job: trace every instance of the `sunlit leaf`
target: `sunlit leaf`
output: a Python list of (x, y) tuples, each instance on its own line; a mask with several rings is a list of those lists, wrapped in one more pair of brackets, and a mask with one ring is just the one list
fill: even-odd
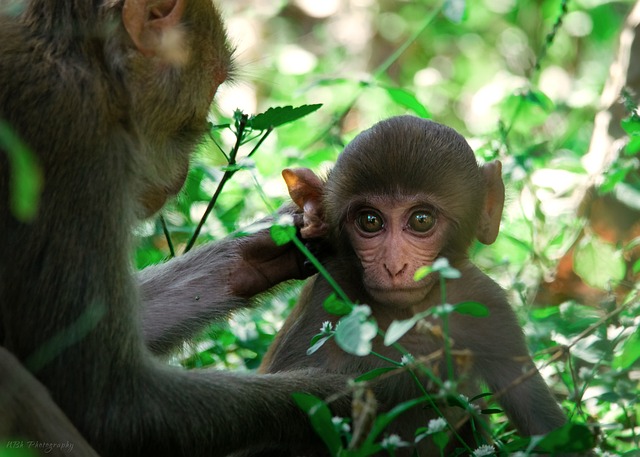
[(622, 344), (622, 352), (614, 358), (613, 367), (617, 369), (624, 369), (628, 368), (640, 358), (640, 330), (635, 330), (637, 331)]
[(363, 356), (370, 354), (372, 346), (372, 341), (377, 333), (377, 326), (375, 322), (369, 319), (371, 312), (370, 308), (365, 305), (355, 306), (349, 315), (341, 319), (336, 327), (335, 334), (336, 342), (344, 351), (354, 355)]
[(458, 23), (462, 22), (466, 15), (466, 0), (445, 0), (443, 7), (443, 13), (451, 22)]
[(620, 182), (615, 186), (613, 191), (616, 199), (623, 203), (630, 208), (640, 211), (640, 188), (628, 183), (624, 182)]
[(273, 225), (270, 229), (270, 234), (276, 245), (280, 246), (285, 244), (291, 241), (296, 235), (296, 230), (295, 226), (287, 225)]
[(574, 253), (574, 270), (587, 284), (593, 287), (605, 290), (616, 284), (625, 277), (626, 269), (625, 261), (621, 251), (611, 244), (605, 242), (597, 237), (585, 237), (578, 245)]
[(414, 275), (414, 281), (419, 281), (423, 279), (430, 274), (433, 270), (434, 269), (430, 266), (422, 266), (417, 269)]
[(542, 108), (545, 112), (550, 113), (554, 111), (555, 107), (553, 102), (547, 95), (542, 92), (538, 90), (531, 90), (525, 93), (525, 98), (532, 103)]
[(323, 104), (313, 104), (311, 105), (303, 105), (295, 108), (291, 106), (277, 107), (270, 108), (265, 112), (250, 118), (249, 122), (252, 129), (257, 130), (266, 130), (270, 128), (274, 128), (279, 126), (299, 119), (319, 109)]
[(415, 95), (406, 89), (391, 87), (384, 87), (389, 96), (394, 102), (415, 112), (419, 116), (423, 118), (431, 118), (431, 115), (421, 102), (419, 102)]
[(386, 346), (390, 346), (396, 342), (416, 325), (417, 320), (411, 317), (410, 319), (398, 321), (393, 321), (389, 326), (385, 334), (384, 343)]
[(321, 335), (316, 335), (312, 340), (312, 345), (308, 348), (306, 353), (308, 356), (311, 355), (320, 349), (332, 336), (332, 335), (325, 336)]

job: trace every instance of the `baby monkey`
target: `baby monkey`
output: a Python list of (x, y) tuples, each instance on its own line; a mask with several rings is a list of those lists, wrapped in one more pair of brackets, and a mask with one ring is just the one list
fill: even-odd
[[(445, 257), (461, 274), (461, 279), (445, 280), (446, 300), (452, 304), (473, 300), (483, 304), (490, 313), (484, 318), (452, 312), (449, 316), (447, 336), (414, 327), (398, 341), (415, 358), (442, 353), (446, 336), (452, 352), (470, 354), (465, 363), (453, 363), (454, 379), (461, 381), (456, 390), (470, 398), (480, 394), (479, 381), (485, 382), (521, 435), (527, 436), (546, 433), (564, 424), (566, 419), (535, 366), (528, 352), (523, 333), (502, 289), (469, 261), (468, 250), (475, 238), (485, 244), (492, 244), (497, 237), (504, 203), (504, 188), (499, 160), (479, 166), (472, 150), (464, 138), (453, 129), (435, 122), (410, 116), (399, 116), (382, 121), (357, 136), (344, 150), (325, 181), (307, 169), (284, 170), (283, 174), (293, 201), (304, 211), (303, 239), (326, 234), (334, 253), (323, 265), (352, 301), (368, 305), (380, 328), (386, 331), (393, 320), (403, 320), (442, 303), (441, 287), (437, 272), (416, 281), (413, 276), (420, 267), (432, 265), (437, 258)], [(308, 367), (356, 376), (390, 364), (382, 358), (372, 355), (361, 357), (346, 353), (331, 339), (313, 354), (307, 355), (308, 344), (327, 320), (335, 325), (339, 318), (326, 312), (322, 303), (334, 291), (322, 276), (316, 275), (306, 283), (300, 299), (263, 361), (261, 372), (273, 373)], [(413, 377), (405, 373), (386, 377), (374, 384), (375, 394), (383, 409), (388, 410), (399, 403), (425, 396)], [(411, 443), (416, 429), (424, 426), (439, 414), (432, 408), (421, 405), (401, 414), (386, 430)], [(462, 408), (443, 405), (437, 408), (454, 429), (469, 416)], [(373, 341), (373, 352), (398, 361), (401, 355), (378, 336)], [(430, 367), (437, 376), (447, 380), (447, 358), (442, 355)], [(436, 455), (437, 449), (429, 437), (416, 444), (419, 455)], [(452, 435), (452, 445), (459, 447), (465, 433), (462, 428)], [(436, 318), (427, 318), (435, 329), (440, 325)], [(425, 376), (423, 384), (438, 390)], [(407, 456), (415, 449), (406, 447)]]

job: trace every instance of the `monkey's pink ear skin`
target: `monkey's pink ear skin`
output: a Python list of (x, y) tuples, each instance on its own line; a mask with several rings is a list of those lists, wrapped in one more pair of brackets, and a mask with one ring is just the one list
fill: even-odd
[(328, 233), (328, 225), (323, 221), (324, 214), (322, 204), (322, 199), (324, 184), (321, 179), (310, 170), (306, 168), (297, 168), (295, 169), (283, 169), (282, 175), (287, 185), (289, 193), (293, 201), (299, 208), (303, 210), (303, 226), (301, 229), (301, 236), (306, 239), (313, 238), (318, 238), (324, 236)]
[(161, 39), (163, 33), (179, 24), (182, 18), (187, 0), (165, 0), (155, 1), (153, 6), (149, 5), (150, 0), (125, 0), (122, 12), (122, 18), (123, 24), (134, 44), (141, 53), (147, 56), (152, 56), (156, 54), (162, 40)]
[(505, 189), (501, 174), (502, 166), (500, 161), (496, 160), (485, 164), (481, 167), (485, 182), (486, 193), (484, 207), (482, 211), (480, 220), (478, 224), (477, 235), (478, 240), (486, 245), (494, 243), (499, 233), (500, 223), (504, 205), (505, 195)]

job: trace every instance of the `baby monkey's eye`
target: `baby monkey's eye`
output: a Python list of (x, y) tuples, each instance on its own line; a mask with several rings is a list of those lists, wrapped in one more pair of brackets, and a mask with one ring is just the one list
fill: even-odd
[(382, 217), (376, 212), (370, 210), (359, 212), (359, 214), (356, 217), (356, 223), (358, 227), (364, 232), (369, 233), (374, 233), (379, 231), (384, 228), (384, 223)]
[(408, 223), (409, 227), (414, 231), (421, 233), (425, 233), (432, 229), (436, 222), (436, 217), (432, 212), (424, 210), (420, 210), (411, 214)]

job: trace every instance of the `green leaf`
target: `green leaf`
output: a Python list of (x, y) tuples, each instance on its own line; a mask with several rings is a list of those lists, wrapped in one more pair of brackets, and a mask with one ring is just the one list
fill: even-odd
[(628, 183), (624, 182), (620, 182), (615, 185), (613, 192), (617, 200), (623, 203), (627, 206), (637, 211), (640, 211), (640, 188)]
[(414, 94), (405, 89), (390, 87), (383, 87), (391, 99), (398, 104), (407, 108), (415, 112), (419, 116), (423, 118), (431, 118), (431, 115), (421, 102), (420, 103)]
[(526, 100), (542, 108), (544, 112), (549, 113), (553, 112), (555, 108), (553, 101), (545, 94), (543, 92), (534, 90), (530, 90), (524, 95)]
[(37, 215), (40, 195), (43, 183), (42, 173), (36, 157), (28, 147), (13, 131), (9, 125), (0, 120), (0, 148), (4, 149), (8, 157), (11, 168), (11, 173), (9, 178), (10, 186), (10, 200), (12, 211), (16, 218), (23, 221), (30, 221)]
[(365, 305), (360, 305), (355, 307), (349, 315), (341, 319), (336, 327), (335, 333), (336, 343), (346, 352), (354, 355), (365, 356), (371, 354), (372, 345), (371, 341), (377, 335), (377, 324), (369, 319), (371, 312), (370, 308)]
[(443, 7), (443, 14), (452, 22), (457, 24), (462, 22), (466, 17), (466, 0), (445, 0)]
[(365, 442), (365, 446), (373, 444), (373, 441), (385, 430), (388, 425), (400, 415), (410, 409), (429, 401), (428, 397), (421, 397), (416, 399), (408, 400), (397, 405), (387, 413), (380, 414), (376, 419), (372, 428)]
[(616, 284), (625, 277), (626, 271), (626, 264), (622, 252), (613, 245), (604, 241), (597, 237), (585, 237), (580, 242), (574, 252), (574, 270), (587, 284), (593, 287), (605, 290)]
[(380, 376), (389, 372), (394, 371), (399, 369), (399, 367), (380, 367), (382, 368), (377, 368), (366, 373), (354, 379), (355, 382), (364, 382), (372, 380)]
[(296, 229), (294, 226), (286, 225), (273, 225), (270, 229), (270, 234), (276, 245), (281, 246), (291, 241), (296, 235)]
[(485, 317), (489, 316), (489, 312), (488, 308), (484, 305), (478, 302), (472, 301), (467, 301), (459, 303), (454, 306), (456, 312), (466, 315), (470, 315), (476, 317)]
[(586, 425), (573, 423), (569, 422), (561, 427), (552, 431), (542, 438), (535, 446), (536, 451), (541, 452), (557, 453), (562, 452), (582, 452), (593, 448), (595, 444), (594, 437), (591, 431)]
[(323, 334), (318, 334), (312, 339), (311, 343), (312, 343), (311, 347), (308, 348), (306, 353), (308, 356), (311, 355), (321, 348), (333, 335), (330, 335), (326, 336)]
[(625, 146), (624, 149), (624, 154), (627, 155), (634, 155), (640, 151), (640, 134), (632, 134), (634, 135), (630, 135), (628, 142)]
[(438, 309), (437, 307), (432, 307), (424, 311), (414, 315), (409, 319), (405, 320), (393, 321), (389, 326), (386, 332), (384, 340), (384, 344), (388, 346), (392, 345), (413, 328), (417, 322), (426, 317), (435, 313)]
[(339, 434), (333, 425), (331, 412), (326, 403), (319, 398), (309, 394), (303, 393), (293, 393), (292, 396), (297, 405), (309, 416), (312, 426), (316, 432), (322, 439), (332, 455), (338, 455), (342, 446)]
[(640, 135), (640, 119), (632, 116), (626, 118), (621, 121), (621, 126), (625, 132), (629, 135)]
[(445, 432), (444, 431), (440, 431), (431, 435), (432, 440), (441, 451), (445, 448), (448, 443), (450, 439), (449, 435)]
[(434, 272), (439, 272), (442, 277), (448, 279), (457, 279), (461, 277), (461, 273), (456, 269), (450, 266), (448, 259), (442, 257), (439, 258), (433, 263), (432, 268)]
[(390, 324), (386, 332), (384, 339), (384, 344), (388, 346), (392, 345), (413, 328), (418, 321), (413, 317), (406, 320), (394, 321)]
[(323, 104), (313, 104), (311, 105), (303, 105), (295, 108), (291, 106), (277, 107), (269, 108), (266, 112), (253, 116), (249, 121), (251, 128), (255, 130), (266, 130), (270, 128), (274, 128), (279, 126), (299, 119), (319, 109)]
[(414, 281), (419, 281), (423, 279), (430, 274), (433, 270), (434, 269), (430, 266), (422, 266), (417, 269), (414, 275)]
[(327, 312), (331, 314), (340, 316), (349, 314), (352, 311), (353, 307), (352, 305), (337, 297), (336, 293), (332, 293), (323, 301), (323, 307)]
[(613, 361), (613, 367), (617, 369), (624, 369), (628, 368), (640, 358), (640, 328), (624, 342), (622, 346), (622, 352), (615, 357)]

